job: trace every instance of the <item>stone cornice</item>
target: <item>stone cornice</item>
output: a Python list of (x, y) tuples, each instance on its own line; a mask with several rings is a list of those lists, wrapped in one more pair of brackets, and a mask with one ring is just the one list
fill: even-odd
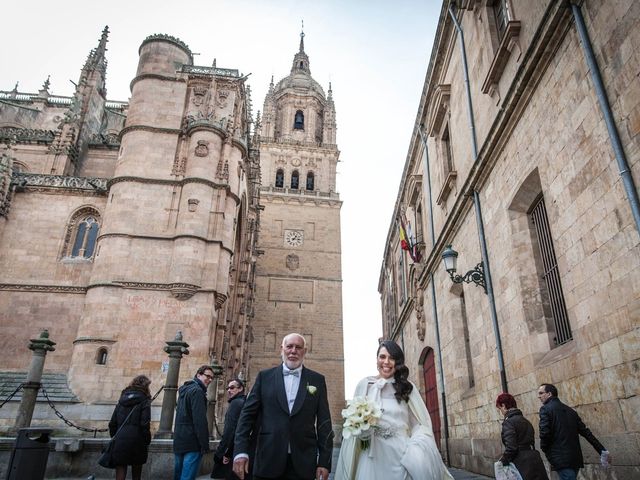
[(178, 47), (188, 54), (193, 62), (193, 54), (187, 44), (179, 38), (166, 34), (159, 33), (150, 35), (144, 39), (139, 48), (139, 54), (140, 54), (142, 47), (148, 43), (155, 42), (163, 42), (170, 43)]
[(41, 285), (17, 283), (13, 284), (5, 283), (0, 283), (0, 291), (14, 291), (38, 293), (58, 293), (81, 294), (85, 294), (87, 290), (87, 287), (60, 285)]
[(121, 141), (125, 134), (131, 131), (146, 131), (154, 133), (170, 134), (174, 135), (178, 135), (182, 133), (181, 129), (168, 128), (151, 126), (147, 125), (130, 125), (125, 127), (120, 131), (119, 136)]
[(163, 81), (175, 82), (179, 82), (186, 83), (186, 79), (182, 78), (158, 74), (149, 73), (145, 73), (137, 76), (132, 79), (130, 83), (130, 90), (132, 91), (135, 84), (139, 81), (147, 79), (151, 79)]
[(314, 151), (319, 151), (327, 153), (339, 153), (339, 151), (336, 144), (324, 144), (320, 142), (317, 143), (313, 142), (303, 142), (285, 139), (276, 139), (273, 137), (260, 137), (260, 147), (262, 148), (266, 146), (276, 146), (282, 148), (294, 150), (304, 149)]
[(93, 343), (108, 344), (112, 344), (116, 343), (116, 340), (111, 338), (88, 337), (80, 337), (71, 342), (74, 344)]
[(99, 234), (98, 241), (101, 241), (102, 239), (111, 237), (118, 238), (118, 237), (125, 238), (150, 240), (167, 241), (172, 241), (181, 238), (190, 238), (202, 241), (208, 244), (219, 244), (221, 249), (227, 252), (231, 255), (233, 255), (233, 250), (224, 245), (221, 240), (215, 240), (196, 235), (185, 234), (181, 234), (170, 236), (163, 236), (145, 235), (125, 233), (112, 233)]
[(190, 183), (197, 183), (206, 185), (214, 189), (225, 189), (229, 197), (233, 198), (237, 205), (240, 203), (239, 197), (231, 191), (229, 185), (220, 183), (217, 183), (210, 180), (198, 177), (188, 177), (180, 180), (147, 178), (134, 176), (123, 176), (119, 177), (114, 177), (107, 182), (107, 186), (109, 189), (114, 185), (118, 183), (127, 182), (172, 186), (183, 186)]

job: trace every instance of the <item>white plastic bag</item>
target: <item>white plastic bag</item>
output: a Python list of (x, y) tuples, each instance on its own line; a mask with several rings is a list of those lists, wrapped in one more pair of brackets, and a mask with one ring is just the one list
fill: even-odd
[(494, 463), (495, 480), (523, 480), (519, 472), (513, 463), (509, 463), (508, 465), (504, 466), (500, 460)]

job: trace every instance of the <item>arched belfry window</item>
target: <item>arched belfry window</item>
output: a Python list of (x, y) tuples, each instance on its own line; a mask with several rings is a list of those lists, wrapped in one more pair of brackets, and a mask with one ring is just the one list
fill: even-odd
[(314, 189), (314, 174), (313, 172), (309, 172), (307, 173), (306, 184), (306, 190), (311, 191), (315, 190)]
[(279, 188), (283, 188), (284, 186), (284, 173), (283, 169), (278, 169), (276, 173), (275, 186), (275, 187)]
[(62, 257), (66, 258), (87, 259), (92, 259), (94, 255), (98, 235), (100, 227), (100, 217), (98, 212), (92, 207), (86, 207), (76, 212), (72, 217), (67, 227)]
[(296, 169), (295, 171), (293, 171), (291, 178), (291, 189), (298, 189), (299, 187), (299, 173)]
[(305, 62), (301, 61), (300, 60), (299, 69), (304, 69), (304, 63)]
[(294, 129), (298, 129), (303, 130), (304, 128), (304, 115), (302, 111), (298, 110), (295, 115), (294, 125)]

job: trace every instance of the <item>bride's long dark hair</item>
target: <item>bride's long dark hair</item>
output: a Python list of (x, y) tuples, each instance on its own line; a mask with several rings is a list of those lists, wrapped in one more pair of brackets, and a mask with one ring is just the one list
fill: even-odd
[(405, 358), (402, 350), (393, 340), (386, 340), (381, 342), (377, 351), (377, 356), (379, 353), (381, 348), (384, 347), (395, 362), (395, 371), (394, 376), (395, 382), (393, 386), (396, 392), (395, 396), (399, 403), (402, 400), (409, 401), (409, 396), (413, 389), (413, 385), (408, 380), (409, 370), (405, 363)]

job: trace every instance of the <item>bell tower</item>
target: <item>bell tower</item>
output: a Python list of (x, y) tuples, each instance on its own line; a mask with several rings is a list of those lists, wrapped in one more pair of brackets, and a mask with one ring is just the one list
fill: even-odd
[(264, 252), (258, 259), (256, 274), (256, 305), (253, 326), (253, 342), (250, 346), (251, 364), (250, 380), (261, 369), (279, 364), (280, 343), (283, 336), (290, 332), (298, 332), (306, 337), (308, 350), (304, 364), (326, 376), (332, 417), (335, 425), (340, 424), (340, 413), (344, 405), (344, 370), (340, 219), (341, 201), (336, 189), (336, 167), (340, 153), (336, 144), (335, 108), (330, 84), (327, 94), (311, 75), (310, 62), (304, 47), (304, 32), (301, 32), (298, 52), (294, 56), (290, 74), (274, 85), (272, 78), (264, 103), (263, 114), (255, 126), (260, 137), (261, 195), (262, 213), (258, 248)]

